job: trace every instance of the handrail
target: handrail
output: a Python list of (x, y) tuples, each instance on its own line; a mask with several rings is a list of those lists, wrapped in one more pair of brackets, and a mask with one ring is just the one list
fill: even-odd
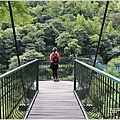
[[(38, 61), (37, 59), (30, 62), (20, 66), (12, 70), (1, 75), (0, 76), (0, 119), (19, 119), (24, 118), (27, 109), (30, 105), (32, 100), (33, 100), (34, 96), (38, 90)], [(27, 99), (24, 99), (25, 98)]]
[[(108, 118), (111, 119), (115, 118), (116, 119), (120, 118), (120, 88), (120, 79), (102, 71), (79, 60), (75, 60), (74, 63), (74, 89), (79, 97), (80, 100), (89, 118), (92, 119)], [(76, 82), (78, 82), (78, 86), (76, 88)]]
[(35, 62), (39, 60), (37, 59), (36, 59), (32, 61), (22, 65), (16, 68), (14, 68), (14, 69), (7, 72), (1, 75), (0, 74), (0, 79), (5, 78), (3, 77), (13, 73), (14, 72), (19, 70), (26, 66)]
[(75, 61), (81, 64), (94, 71), (100, 74), (106, 76), (104, 77), (108, 77), (112, 80), (118, 83), (120, 83), (120, 79), (114, 76), (104, 72), (105, 71), (101, 71), (101, 70), (87, 64), (83, 62), (76, 59)]

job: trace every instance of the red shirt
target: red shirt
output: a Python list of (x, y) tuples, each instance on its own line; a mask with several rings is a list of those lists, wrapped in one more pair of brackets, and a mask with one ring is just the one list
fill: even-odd
[(53, 62), (53, 57), (56, 56), (57, 53), (58, 59), (59, 60), (60, 60), (60, 56), (58, 52), (56, 50), (55, 54), (53, 51), (50, 55), (50, 62), (54, 63)]

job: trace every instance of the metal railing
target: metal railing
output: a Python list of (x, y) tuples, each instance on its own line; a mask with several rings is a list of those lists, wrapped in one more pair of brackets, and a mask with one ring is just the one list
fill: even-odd
[(27, 111), (26, 110), (30, 109), (31, 103), (33, 103), (33, 99), (38, 92), (38, 60), (35, 60), (28, 63), (14, 69), (4, 74), (0, 75), (0, 119), (19, 119), (24, 118), (25, 115)]
[[(87, 64), (83, 62), (76, 60), (75, 59), (74, 66), (74, 90), (80, 100), (81, 103), (83, 107), (83, 110), (85, 110), (87, 115), (90, 119), (111, 119), (119, 119), (120, 117), (120, 79), (113, 76), (102, 71)], [(77, 85), (78, 83), (78, 87)]]

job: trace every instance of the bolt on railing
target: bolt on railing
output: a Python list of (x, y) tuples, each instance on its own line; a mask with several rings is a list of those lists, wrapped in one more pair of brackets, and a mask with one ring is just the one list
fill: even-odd
[(27, 111), (26, 111), (29, 107), (31, 103), (31, 102), (38, 91), (38, 60), (35, 60), (23, 65), (10, 71), (1, 75), (0, 76), (0, 119), (19, 119), (24, 118), (25, 115)]
[[(100, 70), (85, 63), (77, 60), (75, 60), (74, 65), (74, 89), (79, 98), (81, 102), (83, 107), (87, 114), (90, 119), (107, 119), (119, 119), (120, 117), (120, 79), (115, 77)], [(77, 85), (78, 82), (78, 87)]]

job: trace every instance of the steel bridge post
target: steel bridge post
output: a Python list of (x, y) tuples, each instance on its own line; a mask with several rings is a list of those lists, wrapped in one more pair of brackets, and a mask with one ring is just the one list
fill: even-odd
[(74, 91), (76, 91), (76, 76), (75, 78), (76, 74), (75, 76), (76, 72), (76, 61), (74, 61)]

